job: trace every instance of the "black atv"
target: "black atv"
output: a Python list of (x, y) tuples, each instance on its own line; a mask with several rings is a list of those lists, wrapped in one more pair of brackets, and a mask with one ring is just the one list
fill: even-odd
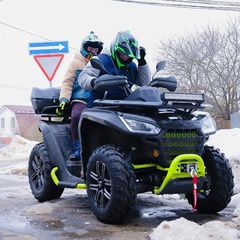
[[(39, 128), (43, 136), (43, 142), (36, 145), (32, 150), (29, 160), (29, 181), (33, 196), (41, 202), (59, 198), (63, 192), (65, 188), (78, 188), (87, 189), (87, 194), (92, 211), (99, 220), (106, 223), (120, 223), (124, 221), (130, 208), (134, 204), (137, 194), (151, 191), (154, 194), (184, 194), (191, 205), (200, 212), (214, 214), (226, 208), (232, 197), (234, 184), (232, 171), (228, 160), (220, 150), (213, 147), (205, 145), (210, 136), (216, 132), (215, 122), (208, 113), (200, 110), (211, 108), (209, 104), (204, 104), (204, 95), (199, 93), (195, 94), (175, 92), (177, 84), (175, 77), (154, 77), (148, 86), (141, 87), (131, 86), (124, 76), (113, 76), (108, 74), (99, 60), (91, 59), (92, 66), (107, 73), (97, 79), (95, 86), (96, 90), (106, 91), (119, 87), (123, 88), (128, 96), (123, 100), (112, 100), (100, 99), (95, 101), (97, 107), (84, 109), (81, 117), (78, 130), (82, 145), (81, 162), (68, 160), (73, 151), (71, 143), (70, 122), (69, 113), (60, 118), (55, 114), (58, 105), (59, 89), (52, 88), (43, 90), (34, 88), (31, 96), (31, 100), (36, 113), (40, 114), (43, 118), (39, 123)], [(157, 72), (164, 68), (165, 62), (159, 62), (157, 66)], [(164, 93), (161, 88), (168, 89)], [(51, 97), (46, 98), (46, 94)]]

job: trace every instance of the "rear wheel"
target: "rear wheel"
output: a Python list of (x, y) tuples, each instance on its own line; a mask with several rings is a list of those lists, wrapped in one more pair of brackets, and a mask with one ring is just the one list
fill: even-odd
[(113, 146), (105, 145), (98, 148), (92, 153), (87, 166), (87, 173), (86, 177), (87, 185), (87, 193), (91, 208), (96, 217), (101, 221), (107, 223), (119, 223), (123, 222), (128, 211), (135, 201), (136, 197), (136, 189), (135, 174), (130, 161), (120, 149)]
[(44, 143), (40, 143), (36, 145), (35, 145), (31, 152), (29, 159), (28, 166), (28, 174), (29, 182), (32, 193), (37, 200), (41, 202), (42, 202), (59, 198), (62, 194), (64, 190), (64, 188), (60, 188), (55, 185), (51, 177), (51, 164), (48, 153), (47, 151)]
[[(204, 153), (202, 157), (206, 168), (206, 175), (208, 180), (203, 189), (198, 193), (197, 204), (196, 208), (200, 212), (211, 214), (217, 213), (227, 207), (227, 206), (230, 201), (233, 194), (233, 189), (234, 185), (233, 178), (233, 174), (228, 160), (223, 153), (221, 153), (219, 149), (212, 148), (214, 147), (205, 146)], [(190, 193), (186, 195), (189, 203), (193, 206), (194, 202), (193, 194)]]

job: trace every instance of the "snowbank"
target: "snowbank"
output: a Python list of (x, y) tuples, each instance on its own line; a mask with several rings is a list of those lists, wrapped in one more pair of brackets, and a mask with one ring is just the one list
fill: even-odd
[(35, 144), (38, 142), (30, 141), (18, 135), (15, 135), (12, 139), (11, 143), (8, 145), (0, 149), (0, 160), (14, 160), (25, 159), (27, 160), (31, 151), (31, 150)]
[[(0, 174), (18, 174), (27, 175), (27, 171), (28, 159), (32, 149), (32, 148), (38, 143), (34, 141), (30, 141), (18, 135), (15, 135), (12, 139), (11, 143), (8, 145), (0, 149), (0, 161), (3, 160), (10, 160), (8, 161), (15, 160), (21, 160), (22, 161), (20, 163), (15, 164), (6, 166), (1, 168), (0, 170)], [(26, 160), (27, 161), (23, 161), (23, 163), (22, 160)]]
[(207, 143), (208, 145), (212, 145), (220, 149), (222, 153), (224, 153), (229, 160), (231, 165), (234, 176), (234, 180), (235, 184), (234, 191), (236, 193), (240, 193), (240, 168), (239, 170), (240, 164), (240, 146), (239, 148), (240, 140), (240, 130), (239, 128), (235, 128), (233, 129), (225, 129), (217, 131), (214, 135), (212, 135)]
[(215, 240), (213, 239), (220, 240), (228, 240), (239, 239), (239, 231), (236, 229), (228, 227), (225, 223), (218, 221), (211, 221), (202, 225), (199, 225), (191, 221), (189, 221), (184, 218), (180, 218), (173, 221), (163, 221), (150, 235), (151, 240), (192, 240), (190, 239), (198, 240)]

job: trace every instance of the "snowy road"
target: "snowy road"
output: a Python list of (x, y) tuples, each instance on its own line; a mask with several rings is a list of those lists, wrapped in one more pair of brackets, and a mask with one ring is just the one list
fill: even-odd
[[(218, 220), (224, 222), (228, 222), (231, 218), (232, 212), (235, 210), (229, 207), (217, 215), (212, 216), (190, 211), (191, 207), (186, 200), (180, 199), (178, 195), (166, 196), (156, 196), (150, 193), (138, 195), (138, 199), (133, 209), (129, 213), (127, 221), (121, 225), (107, 225), (99, 222), (91, 212), (85, 190), (65, 189), (62, 198), (44, 203), (40, 203), (33, 197), (29, 188), (27, 175), (18, 174), (4, 174), (0, 170), (0, 187), (1, 191), (0, 200), (0, 239), (6, 240), (19, 239), (39, 240), (58, 239), (84, 239), (88, 240), (93, 239), (125, 240), (138, 239), (148, 239), (154, 228), (156, 228), (161, 222), (174, 220), (183, 217), (188, 220), (201, 224), (205, 223), (209, 221)], [(0, 161), (0, 169), (8, 167), (13, 170), (15, 166), (24, 164), (24, 161)]]

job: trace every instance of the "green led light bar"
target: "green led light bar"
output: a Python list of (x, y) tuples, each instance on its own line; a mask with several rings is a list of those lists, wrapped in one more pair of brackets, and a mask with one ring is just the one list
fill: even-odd
[(163, 101), (168, 102), (170, 101), (175, 102), (193, 102), (199, 104), (200, 104), (204, 102), (204, 94), (202, 93), (176, 93), (166, 92), (164, 93), (163, 94)]

